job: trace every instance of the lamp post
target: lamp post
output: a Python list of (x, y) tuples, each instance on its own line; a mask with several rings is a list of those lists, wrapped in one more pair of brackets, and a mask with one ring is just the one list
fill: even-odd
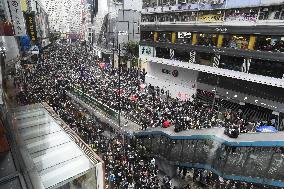
[(214, 96), (212, 106), (212, 111), (213, 111), (215, 104), (217, 96), (217, 92), (219, 83), (219, 78), (218, 76), (217, 81), (216, 88), (214, 88)]

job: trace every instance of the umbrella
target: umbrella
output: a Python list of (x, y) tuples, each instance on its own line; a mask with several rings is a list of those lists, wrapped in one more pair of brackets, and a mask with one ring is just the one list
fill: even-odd
[(258, 132), (271, 133), (273, 133), (278, 132), (276, 128), (272, 126), (260, 126), (256, 128), (257, 133)]

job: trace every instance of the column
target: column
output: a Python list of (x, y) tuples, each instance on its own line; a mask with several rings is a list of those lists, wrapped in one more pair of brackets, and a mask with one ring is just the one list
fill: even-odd
[(217, 67), (219, 67), (221, 55), (219, 54), (215, 54), (213, 58), (213, 67), (219, 68)]
[(223, 43), (224, 35), (222, 34), (221, 33), (218, 37), (218, 39), (217, 48), (221, 48)]
[(252, 35), (250, 37), (249, 46), (248, 44), (248, 49), (253, 50), (254, 50), (254, 48), (256, 40), (256, 36)]
[(157, 42), (158, 38), (158, 32), (154, 32), (154, 42)]
[(193, 33), (192, 38), (192, 45), (196, 45), (197, 43), (197, 33)]
[(196, 51), (192, 51), (194, 50), (190, 51), (190, 56), (189, 63), (193, 63), (192, 64), (196, 63)]
[(174, 49), (170, 49), (170, 58), (171, 60), (174, 59), (175, 53)]
[(176, 32), (172, 32), (172, 42), (171, 40), (172, 44), (175, 44), (176, 40)]

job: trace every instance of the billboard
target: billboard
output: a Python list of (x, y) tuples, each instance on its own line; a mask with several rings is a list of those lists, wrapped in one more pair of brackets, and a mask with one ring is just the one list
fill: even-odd
[(8, 4), (10, 12), (10, 17), (13, 22), (15, 35), (18, 36), (22, 36), (26, 35), (26, 31), (25, 26), (23, 14), (21, 6), (21, 1), (19, 0), (8, 0)]

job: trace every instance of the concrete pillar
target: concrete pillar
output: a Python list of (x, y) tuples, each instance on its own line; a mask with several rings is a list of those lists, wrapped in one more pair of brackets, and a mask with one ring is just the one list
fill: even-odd
[(158, 38), (158, 32), (154, 32), (154, 42), (157, 42)]
[(176, 42), (176, 32), (172, 32), (172, 44), (175, 44)]
[(219, 68), (217, 67), (219, 67), (221, 55), (217, 54), (216, 53), (213, 57), (213, 67)]
[(224, 35), (222, 34), (221, 33), (218, 37), (218, 39), (217, 48), (221, 48), (223, 43)]
[(249, 46), (248, 44), (248, 49), (253, 50), (254, 50), (254, 48), (256, 40), (256, 36), (252, 35), (250, 37)]
[(197, 33), (193, 33), (192, 38), (192, 45), (196, 45), (197, 43)]
[(190, 51), (190, 56), (189, 63), (193, 63), (193, 65), (196, 61), (196, 51)]

